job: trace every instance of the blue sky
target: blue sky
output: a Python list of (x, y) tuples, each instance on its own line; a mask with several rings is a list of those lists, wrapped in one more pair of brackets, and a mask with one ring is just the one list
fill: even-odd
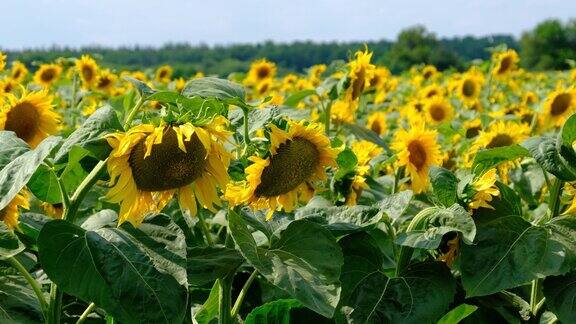
[(416, 1), (360, 0), (253, 0), (233, 1), (217, 0), (207, 1), (159, 0), (3, 0), (1, 6), (2, 28), (0, 28), (0, 48), (15, 49), (55, 45), (81, 46), (94, 44), (112, 46), (141, 44), (159, 46), (168, 42), (204, 43), (209, 44), (250, 43), (268, 40), (285, 42), (295, 40), (337, 41), (358, 40), (394, 39), (400, 30), (411, 25), (422, 24), (440, 36), (471, 35), (482, 35), (498, 33), (510, 33), (518, 36), (542, 20), (553, 17), (565, 20), (576, 16), (576, 0), (479, 0), (457, 1), (425, 0)]

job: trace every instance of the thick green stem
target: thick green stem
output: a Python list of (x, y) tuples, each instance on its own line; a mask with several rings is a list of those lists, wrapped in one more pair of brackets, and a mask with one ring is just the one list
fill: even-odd
[(39, 284), (16, 258), (11, 257), (6, 260), (11, 264), (12, 268), (13, 267), (23, 276), (30, 285), (35, 293), (41, 307), (44, 316), (46, 319), (48, 310), (48, 305), (45, 299), (41, 288)]
[(83, 313), (82, 313), (80, 317), (77, 321), (76, 324), (80, 324), (84, 322), (87, 318), (90, 313), (92, 312), (96, 305), (94, 303), (90, 303)]
[(247, 293), (258, 273), (257, 270), (254, 270), (242, 288), (236, 300), (232, 309), (232, 318), (235, 318), (237, 315), (244, 299)]
[(328, 103), (324, 110), (325, 112), (325, 131), (327, 136), (330, 136), (331, 118), (331, 103)]
[(61, 310), (62, 296), (62, 292), (55, 283), (52, 283), (50, 290), (50, 299), (49, 310), (47, 318), (47, 324), (60, 324)]
[(132, 121), (139, 109), (143, 104), (145, 101), (144, 97), (140, 97), (136, 104), (129, 113), (124, 122), (123, 127), (125, 129), (129, 128), (130, 125)]
[(249, 112), (247, 109), (243, 109), (243, 128), (244, 134), (243, 132), (244, 139), (244, 143), (247, 145), (251, 142), (249, 134), (249, 115), (248, 117)]
[(219, 279), (220, 283), (219, 298), (219, 324), (229, 324), (233, 323), (231, 315), (231, 311), (230, 307), (231, 303), (231, 291), (232, 281), (233, 275), (229, 275), (222, 279)]
[(207, 245), (209, 246), (213, 246), (213, 240), (212, 240), (210, 231), (207, 225), (203, 214), (202, 211), (199, 211), (197, 215), (198, 216), (198, 220), (202, 231), (206, 239)]

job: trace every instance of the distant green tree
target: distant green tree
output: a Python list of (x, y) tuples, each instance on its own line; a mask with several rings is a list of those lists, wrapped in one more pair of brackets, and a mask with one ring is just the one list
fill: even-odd
[(567, 69), (570, 67), (567, 60), (576, 60), (576, 20), (572, 20), (563, 25), (561, 21), (555, 19), (551, 19), (538, 24), (533, 30), (523, 34), (520, 43), (521, 65), (529, 69), (541, 70), (554, 69)]
[(398, 36), (397, 40), (387, 54), (387, 60), (392, 71), (396, 73), (407, 69), (416, 64), (432, 64), (442, 70), (451, 67), (460, 67), (461, 61), (457, 54), (449, 50), (443, 46), (433, 33), (427, 31), (424, 26), (417, 26), (402, 30)]

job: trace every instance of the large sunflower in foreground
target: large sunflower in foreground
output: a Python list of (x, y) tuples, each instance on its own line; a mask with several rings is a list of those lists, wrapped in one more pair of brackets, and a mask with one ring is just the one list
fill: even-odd
[(34, 75), (34, 82), (39, 85), (43, 87), (50, 87), (52, 83), (56, 81), (60, 76), (62, 69), (59, 65), (55, 64), (42, 64), (38, 70)]
[(306, 125), (302, 122), (289, 122), (289, 129), (285, 131), (278, 128), (274, 125), (270, 126), (271, 131), (270, 140), (270, 156), (265, 158), (253, 156), (249, 158), (253, 163), (245, 169), (246, 181), (228, 184), (225, 196), (231, 205), (249, 204), (254, 209), (269, 209), (267, 220), (271, 217), (275, 210), (285, 210), (289, 212), (293, 210), (299, 201), (308, 201), (314, 193), (313, 181), (326, 179), (325, 167), (336, 166), (336, 160), (337, 150), (331, 147), (330, 140), (324, 134), (324, 129), (320, 124), (312, 123)]
[(508, 50), (506, 51), (494, 53), (492, 59), (494, 63), (494, 67), (491, 74), (498, 77), (507, 75), (510, 72), (516, 69), (518, 64), (519, 60), (518, 54), (513, 50)]
[(573, 89), (563, 89), (559, 88), (554, 91), (548, 95), (543, 107), (543, 116), (549, 124), (556, 126), (561, 126), (564, 122), (573, 112), (576, 107), (576, 91)]
[(430, 167), (434, 165), (440, 165), (442, 162), (442, 156), (439, 145), (436, 139), (438, 135), (435, 130), (430, 130), (425, 128), (422, 123), (414, 123), (409, 130), (401, 129), (396, 132), (391, 147), (397, 154), (397, 166), (400, 167), (404, 166), (411, 179), (412, 189), (415, 193), (423, 192), (428, 187), (429, 179), (428, 175)]
[(28, 209), (30, 208), (29, 203), (29, 195), (26, 190), (21, 190), (12, 200), (9, 204), (0, 210), (0, 221), (2, 221), (6, 224), (8, 228), (13, 229), (18, 226), (19, 208)]
[(32, 147), (36, 147), (43, 139), (59, 131), (61, 116), (53, 111), (53, 97), (44, 90), (43, 91), (24, 93), (19, 98), (10, 93), (5, 95), (5, 102), (0, 104), (0, 130), (6, 130), (15, 132), (17, 136), (26, 142)]
[(98, 66), (94, 59), (88, 55), (82, 55), (80, 59), (77, 59), (75, 65), (78, 72), (82, 81), (82, 84), (85, 89), (89, 89), (96, 84), (98, 73)]
[(148, 212), (160, 212), (173, 196), (177, 195), (180, 206), (194, 216), (197, 212), (197, 202), (204, 208), (215, 211), (214, 205), (219, 206), (221, 202), (218, 196), (217, 187), (223, 188), (228, 181), (227, 169), (231, 157), (222, 144), (231, 135), (225, 128), (228, 122), (222, 117), (217, 117), (212, 123), (205, 126), (195, 126), (190, 123), (178, 125), (167, 125), (156, 127), (149, 124), (144, 124), (134, 127), (126, 132), (109, 135), (106, 139), (113, 149), (108, 162), (108, 169), (111, 179), (111, 188), (106, 197), (112, 202), (120, 204), (119, 223), (127, 221), (138, 227)]

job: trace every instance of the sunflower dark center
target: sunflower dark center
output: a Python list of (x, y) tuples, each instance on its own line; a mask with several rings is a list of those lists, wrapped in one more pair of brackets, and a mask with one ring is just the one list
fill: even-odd
[(410, 163), (414, 165), (418, 171), (420, 171), (426, 163), (427, 157), (426, 151), (421, 142), (417, 141), (413, 141), (409, 143), (408, 147), (409, 155), (409, 159)]
[(462, 94), (466, 97), (471, 97), (475, 94), (476, 90), (476, 86), (474, 82), (474, 81), (468, 79), (464, 81), (462, 88)]
[(319, 162), (319, 152), (315, 145), (307, 139), (297, 137), (292, 140), (280, 145), (275, 155), (271, 157), (270, 163), (263, 171), (261, 177), (261, 182), (256, 189), (255, 193), (257, 197), (272, 197), (287, 193), (295, 189), (310, 177), (314, 172)]
[(445, 110), (443, 106), (438, 104), (433, 104), (430, 108), (430, 114), (433, 120), (437, 122), (443, 121), (445, 119), (446, 115), (446, 114)]
[(257, 69), (257, 75), (258, 79), (266, 79), (270, 74), (270, 70), (268, 67), (264, 66), (263, 66)]
[(423, 75), (424, 79), (428, 80), (432, 75), (434, 73), (430, 70), (426, 70), (428, 71), (425, 71)]
[(50, 68), (43, 71), (43, 73), (41, 75), (41, 79), (45, 82), (49, 82), (53, 80), (55, 76), (55, 72), (54, 69)]
[(373, 122), (371, 126), (371, 130), (375, 132), (375, 133), (380, 135), (382, 131), (382, 128), (379, 122)]
[(563, 93), (556, 96), (555, 97), (552, 102), (551, 107), (551, 112), (550, 112), (552, 116), (557, 116), (561, 115), (568, 110), (569, 107), (572, 99), (570, 94), (566, 93)]
[(100, 78), (98, 82), (98, 88), (104, 88), (108, 87), (111, 83), (111, 80), (109, 78), (105, 77), (101, 78)]
[(35, 106), (28, 102), (23, 102), (16, 105), (7, 113), (7, 117), (5, 125), (5, 130), (14, 131), (18, 137), (27, 142), (30, 142), (39, 131), (39, 119), (40, 117)]
[(504, 73), (508, 71), (511, 67), (512, 63), (512, 59), (510, 56), (506, 56), (501, 60), (500, 65), (498, 72), (499, 73)]
[(466, 132), (466, 138), (472, 138), (476, 137), (479, 133), (481, 129), (480, 125), (475, 127), (472, 127), (467, 129)]
[(512, 137), (506, 134), (498, 134), (490, 141), (486, 147), (487, 148), (492, 148), (508, 146), (514, 144)]
[(164, 130), (162, 143), (153, 145), (151, 153), (148, 157), (144, 158), (146, 150), (145, 139), (143, 139), (134, 147), (129, 159), (129, 163), (138, 189), (144, 191), (160, 191), (174, 189), (190, 184), (203, 175), (207, 162), (206, 157), (207, 152), (201, 142), (195, 134), (192, 136), (190, 141), (183, 141), (187, 152), (183, 152), (178, 146), (177, 137), (175, 132), (170, 126)]
[(164, 69), (160, 71), (159, 74), (159, 78), (162, 79), (166, 77), (168, 72), (166, 71), (168, 70), (164, 70)]
[(17, 69), (14, 73), (13, 75), (13, 79), (18, 79), (22, 73), (22, 70), (21, 69)]
[(427, 98), (430, 98), (435, 96), (439, 94), (438, 93), (437, 89), (433, 89), (429, 91), (428, 92), (426, 95)]
[(82, 76), (83, 76), (85, 80), (90, 81), (92, 80), (94, 76), (94, 72), (92, 68), (89, 66), (85, 65), (84, 67), (83, 65), (81, 72), (82, 70)]

